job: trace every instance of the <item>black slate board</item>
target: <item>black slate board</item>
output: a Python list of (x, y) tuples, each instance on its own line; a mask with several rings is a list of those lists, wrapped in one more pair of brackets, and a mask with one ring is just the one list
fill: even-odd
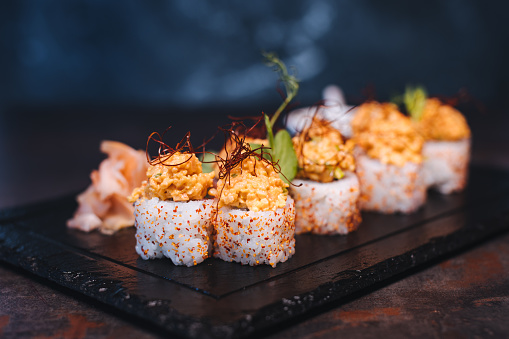
[(445, 196), (430, 192), (426, 205), (412, 215), (384, 215), (373, 213), (363, 213), (363, 222), (359, 230), (347, 236), (323, 236), (305, 235), (297, 236), (296, 254), (292, 259), (273, 268), (266, 266), (252, 267), (210, 259), (193, 268), (175, 266), (167, 259), (146, 261), (139, 259), (134, 250), (134, 228), (126, 229), (112, 236), (106, 236), (95, 232), (88, 234), (65, 228), (65, 221), (71, 217), (76, 207), (74, 198), (70, 197), (26, 207), (0, 211), (0, 259), (74, 290), (153, 324), (163, 330), (193, 338), (228, 338), (248, 335), (303, 314), (316, 307), (342, 298), (430, 260), (493, 236), (509, 229), (509, 173), (492, 169), (475, 167), (471, 171), (470, 181), (466, 192)]

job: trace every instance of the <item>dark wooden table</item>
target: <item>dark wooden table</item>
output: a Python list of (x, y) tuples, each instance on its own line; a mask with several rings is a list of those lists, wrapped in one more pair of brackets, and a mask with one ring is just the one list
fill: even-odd
[[(509, 332), (509, 233), (497, 238), (408, 272), (372, 289), (353, 296), (345, 303), (330, 305), (282, 326), (273, 332), (263, 334), (276, 338), (289, 338), (384, 337), (507, 337)], [(177, 114), (165, 109), (153, 109), (140, 116), (140, 111), (132, 108), (112, 115), (105, 109), (60, 109), (54, 110), (16, 110), (0, 116), (0, 208), (10, 207), (52, 198), (81, 189), (87, 185), (89, 172), (97, 166), (102, 157), (98, 150), (100, 139), (119, 140), (143, 149), (147, 134), (154, 130), (162, 131), (171, 124), (178, 133), (175, 140), (189, 128), (197, 135), (207, 134), (203, 126), (213, 126), (225, 121), (226, 114), (235, 114), (234, 110), (199, 116), (200, 125), (191, 126)], [(151, 338), (162, 336), (139, 321), (116, 314), (114, 310), (6, 264), (0, 261), (0, 337), (15, 338), (105, 338), (114, 337)], [(506, 150), (509, 140), (506, 130), (509, 125), (509, 114), (498, 113), (472, 114), (469, 118), (474, 134), (473, 163), (509, 169), (509, 156)], [(200, 112), (185, 112), (196, 115)]]
[[(351, 338), (408, 337), (443, 337), (447, 338), (490, 337), (498, 338), (507, 337), (509, 330), (507, 319), (509, 312), (509, 234), (407, 275), (393, 279), (382, 287), (362, 295), (357, 295), (345, 304), (331, 306), (313, 313), (310, 317), (303, 318), (272, 333), (265, 333), (272, 338), (330, 338), (347, 337)], [(162, 336), (139, 322), (117, 316), (115, 312), (67, 291), (6, 265), (0, 264), (0, 337), (17, 338), (155, 338)]]

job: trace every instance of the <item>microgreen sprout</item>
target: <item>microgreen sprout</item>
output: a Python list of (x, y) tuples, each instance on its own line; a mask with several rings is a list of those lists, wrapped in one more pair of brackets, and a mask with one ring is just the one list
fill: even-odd
[(289, 183), (293, 180), (297, 172), (298, 166), (298, 162), (290, 134), (284, 129), (278, 131), (274, 137), (273, 128), (278, 118), (291, 101), (297, 94), (299, 87), (298, 81), (294, 75), (290, 75), (286, 66), (274, 53), (263, 53), (267, 65), (273, 67), (279, 74), (279, 81), (283, 83), (286, 93), (286, 97), (281, 105), (274, 114), (271, 119), (266, 115), (264, 116), (265, 124), (267, 131), (267, 137), (270, 147), (269, 151), (273, 159), (280, 165), (281, 171), (280, 175), (281, 179)]
[(283, 84), (286, 92), (286, 97), (281, 105), (278, 109), (269, 121), (272, 128), (280, 115), (291, 101), (297, 95), (299, 88), (299, 83), (297, 79), (293, 74), (289, 74), (288, 70), (285, 64), (273, 53), (263, 52), (263, 56), (265, 57), (265, 61), (268, 66), (273, 67), (275, 71), (279, 73), (280, 80)]

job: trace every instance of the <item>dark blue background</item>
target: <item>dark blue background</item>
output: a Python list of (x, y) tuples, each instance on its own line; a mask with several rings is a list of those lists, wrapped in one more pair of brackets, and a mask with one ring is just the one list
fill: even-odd
[[(358, 104), (365, 96), (365, 89), (374, 86), (378, 100), (386, 100), (409, 83), (421, 83), (427, 86), (430, 93), (451, 96), (464, 87), (488, 108), (483, 115), (479, 110), (460, 108), (466, 114), (474, 135), (473, 158), (476, 163), (508, 163), (508, 158), (493, 155), (507, 153), (509, 51), (508, 6), (504, 2), (464, 0), (413, 2), (405, 1), (353, 0), (294, 0), (210, 1), (188, 0), (163, 1), (93, 0), (85, 1), (13, 0), (0, 3), (0, 206), (11, 206), (50, 198), (82, 189), (90, 183), (89, 174), (105, 156), (99, 152), (100, 141), (106, 139), (121, 141), (142, 150), (151, 132), (173, 127), (167, 135), (167, 143), (174, 146), (187, 131), (192, 131), (194, 145), (213, 135), (217, 126), (228, 122), (228, 115), (243, 116), (274, 112), (282, 101), (276, 91), (276, 75), (262, 63), (261, 50), (276, 51), (288, 65), (294, 65), (302, 82), (297, 102), (304, 106), (317, 102), (324, 86), (334, 82), (343, 87), (350, 101)], [(209, 143), (209, 148), (221, 148), (221, 137)], [(30, 191), (19, 189), (24, 182)]]
[(508, 5), (503, 2), (465, 0), (419, 2), (360, 0), (353, 1), (315, 0), (280, 1), (108, 1), (104, 0), (76, 1), (9, 1), (0, 3), (1, 47), (0, 62), (0, 110), (24, 107), (88, 106), (186, 107), (200, 109), (212, 106), (245, 106), (275, 104), (280, 100), (275, 90), (276, 75), (262, 63), (261, 50), (275, 51), (289, 65), (295, 66), (302, 81), (299, 102), (304, 105), (320, 99), (322, 88), (331, 82), (340, 85), (352, 101), (362, 100), (364, 88), (373, 85), (379, 99), (387, 99), (409, 83), (423, 83), (432, 94), (453, 95), (463, 87), (486, 104), (498, 104), (504, 101), (508, 91), (509, 59)]

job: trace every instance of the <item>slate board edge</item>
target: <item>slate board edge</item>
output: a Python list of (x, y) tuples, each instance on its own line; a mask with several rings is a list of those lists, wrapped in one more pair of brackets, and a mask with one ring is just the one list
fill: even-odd
[[(472, 228), (464, 227), (455, 232), (449, 234), (442, 237), (438, 237), (427, 243), (403, 254), (388, 259), (359, 272), (350, 278), (322, 285), (310, 292), (296, 296), (293, 300), (284, 300), (261, 309), (258, 313), (265, 314), (271, 314), (278, 319), (264, 325), (262, 319), (257, 320), (261, 323), (256, 325), (256, 329), (244, 333), (241, 337), (246, 337), (254, 333), (266, 331), (275, 325), (286, 322), (292, 318), (303, 314), (317, 308), (333, 302), (340, 304), (341, 300), (368, 287), (375, 287), (387, 279), (402, 275), (407, 271), (417, 268), (427, 263), (464, 250), (474, 245), (480, 244), (509, 231), (509, 211), (497, 218), (490, 219), (491, 227), (486, 228), (486, 223), (477, 224)], [(292, 308), (292, 316), (280, 311), (289, 304)], [(314, 295), (312, 304), (308, 303), (306, 299), (309, 294)], [(388, 269), (389, 266), (396, 269)], [(360, 280), (359, 276), (364, 277)], [(506, 220), (502, 221), (505, 216)]]
[[(264, 330), (323, 305), (334, 301), (338, 301), (347, 296), (368, 287), (373, 286), (386, 279), (423, 264), (429, 261), (485, 240), (507, 230), (507, 222), (503, 219), (508, 215), (503, 215), (484, 223), (476, 223), (467, 227), (463, 227), (457, 231), (427, 243), (410, 251), (374, 265), (348, 278), (332, 283), (323, 284), (314, 290), (298, 296), (293, 300), (285, 299), (260, 309), (249, 319), (245, 319), (220, 326), (208, 324), (204, 319), (192, 319), (184, 315), (173, 313), (171, 318), (158, 323), (157, 318), (144, 317), (164, 330), (193, 338), (201, 338), (205, 337), (216, 338), (243, 337)], [(15, 245), (7, 249), (6, 241), (7, 237), (13, 238), (12, 232), (16, 232), (20, 238), (31, 236), (20, 229), (14, 229), (5, 224), (0, 226), (0, 259), (34, 274), (109, 305), (140, 318), (140, 314), (132, 311), (133, 303), (136, 304), (135, 298), (129, 303), (118, 304), (113, 300), (104, 297), (99, 293), (90, 293), (95, 289), (90, 287), (87, 293), (50, 274), (50, 267), (40, 269), (42, 262), (36, 263), (37, 259), (32, 256), (26, 257)], [(314, 296), (312, 300), (306, 297), (310, 295)], [(363, 280), (357, 277), (364, 276)], [(37, 270), (32, 269), (37, 266)], [(100, 282), (101, 278), (96, 279)]]

